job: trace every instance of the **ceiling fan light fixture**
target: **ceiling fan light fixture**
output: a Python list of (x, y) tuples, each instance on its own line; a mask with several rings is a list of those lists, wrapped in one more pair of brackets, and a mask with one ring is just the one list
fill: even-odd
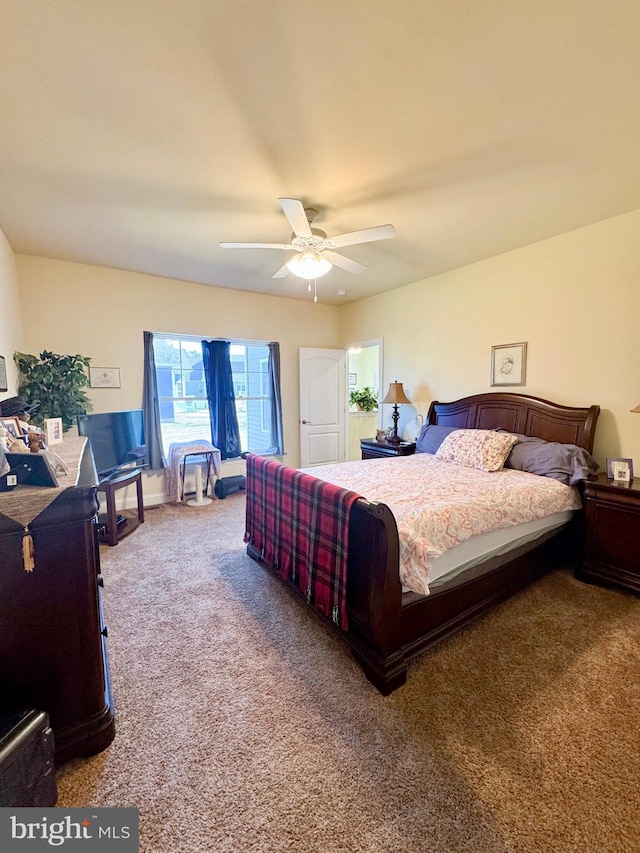
[(286, 267), (295, 275), (301, 278), (309, 280), (319, 278), (329, 272), (332, 268), (332, 264), (317, 252), (307, 250), (294, 256), (287, 262)]

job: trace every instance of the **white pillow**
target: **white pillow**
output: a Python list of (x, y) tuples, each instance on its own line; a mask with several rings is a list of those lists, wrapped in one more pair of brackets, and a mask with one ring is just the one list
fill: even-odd
[(499, 471), (503, 466), (513, 446), (518, 440), (517, 436), (507, 432), (498, 432), (491, 430), (462, 429), (456, 430), (445, 437), (435, 455), (437, 459), (479, 469), (489, 472)]

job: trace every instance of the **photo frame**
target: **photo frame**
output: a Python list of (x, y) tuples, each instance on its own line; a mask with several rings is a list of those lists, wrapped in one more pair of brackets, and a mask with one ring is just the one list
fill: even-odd
[(633, 465), (633, 460), (630, 458), (612, 457), (614, 458), (607, 458), (607, 477), (617, 482), (630, 482), (634, 480)]
[(491, 353), (491, 377), (490, 382), (491, 386), (524, 386), (526, 382), (526, 366), (527, 342), (519, 342), (492, 346)]
[(58, 417), (59, 418), (48, 418), (44, 420), (44, 430), (46, 438), (46, 442), (47, 446), (60, 443), (63, 441), (63, 425), (62, 418)]
[(6, 416), (4, 417), (0, 417), (0, 425), (5, 426), (8, 430), (12, 438), (24, 438), (24, 433), (18, 418), (13, 416)]
[(7, 452), (6, 456), (11, 472), (17, 475), (19, 485), (25, 485), (59, 487), (59, 484), (54, 471), (48, 459), (42, 454), (28, 454)]
[(4, 356), (0, 356), (0, 392), (7, 391), (8, 389), (8, 385), (6, 365), (6, 360)]
[(120, 375), (120, 369), (116, 367), (89, 367), (89, 373), (90, 387), (95, 388), (121, 388)]
[(356, 386), (357, 384), (357, 374), (355, 373), (349, 373), (348, 375), (349, 379), (349, 383), (348, 381), (349, 386)]

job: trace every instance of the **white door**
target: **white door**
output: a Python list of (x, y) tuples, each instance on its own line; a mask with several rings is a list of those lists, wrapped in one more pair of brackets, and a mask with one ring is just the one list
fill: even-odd
[(345, 460), (346, 430), (346, 353), (342, 350), (301, 348), (299, 353), (300, 367), (300, 426), (301, 468)]

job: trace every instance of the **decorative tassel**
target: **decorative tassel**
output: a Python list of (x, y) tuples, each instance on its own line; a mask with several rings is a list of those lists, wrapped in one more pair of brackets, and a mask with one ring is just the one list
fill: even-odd
[(35, 565), (35, 556), (33, 540), (28, 526), (24, 526), (24, 533), (22, 543), (23, 564), (25, 572), (33, 572)]

